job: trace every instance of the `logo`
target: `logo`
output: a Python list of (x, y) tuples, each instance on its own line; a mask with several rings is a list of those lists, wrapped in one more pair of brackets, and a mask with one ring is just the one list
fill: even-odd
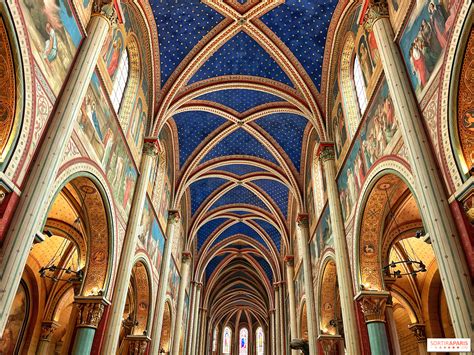
[(471, 339), (467, 338), (427, 338), (427, 351), (430, 352), (471, 352)]

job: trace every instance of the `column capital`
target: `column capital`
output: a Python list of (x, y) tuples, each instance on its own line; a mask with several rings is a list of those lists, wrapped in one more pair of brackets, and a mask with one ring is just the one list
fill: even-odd
[(171, 223), (178, 223), (180, 219), (180, 211), (178, 210), (169, 210), (168, 213), (168, 222)]
[(427, 341), (427, 339), (425, 331), (425, 324), (417, 323), (413, 323), (415, 324), (410, 324), (408, 327), (416, 338), (418, 343), (423, 343)]
[(334, 143), (332, 142), (321, 142), (318, 148), (318, 151), (317, 156), (319, 156), (320, 161), (324, 162), (330, 160), (335, 160), (335, 152)]
[(97, 328), (102, 316), (106, 306), (110, 305), (110, 302), (101, 296), (79, 296), (75, 298), (75, 303), (78, 308), (77, 327)]
[(145, 334), (143, 335), (130, 335), (126, 336), (126, 339), (129, 344), (129, 354), (132, 355), (141, 355), (145, 354), (148, 344), (151, 340), (152, 339)]
[(365, 27), (368, 31), (371, 31), (373, 26), (377, 20), (384, 18), (388, 18), (389, 14), (388, 5), (386, 0), (369, 0), (363, 19), (363, 23)]
[(60, 325), (58, 322), (54, 321), (43, 321), (41, 325), (41, 332), (40, 337), (42, 341), (50, 341), (51, 337), (54, 332)]
[(385, 310), (388, 298), (390, 296), (389, 292), (385, 291), (361, 291), (354, 297), (359, 303), (361, 307), (366, 323), (375, 322), (385, 322)]
[(112, 1), (110, 0), (95, 0), (93, 6), (92, 12), (92, 16), (99, 16), (103, 17), (108, 21), (111, 26), (114, 25), (118, 24), (118, 18), (117, 11)]
[(301, 213), (297, 215), (296, 222), (297, 224), (300, 228), (303, 227), (307, 228), (309, 224), (309, 217), (307, 213)]
[(284, 262), (289, 266), (294, 266), (294, 255), (286, 255), (284, 258)]
[(192, 253), (188, 251), (183, 251), (182, 254), (182, 262), (185, 263), (189, 262), (190, 261), (192, 257)]
[(343, 339), (341, 335), (321, 334), (318, 337), (318, 341), (320, 342), (323, 349), (324, 353), (329, 353), (334, 350), (334, 349), (338, 342), (341, 342)]
[(157, 138), (149, 137), (144, 139), (143, 152), (144, 155), (148, 155), (154, 157), (155, 157), (160, 153), (160, 149), (159, 142)]

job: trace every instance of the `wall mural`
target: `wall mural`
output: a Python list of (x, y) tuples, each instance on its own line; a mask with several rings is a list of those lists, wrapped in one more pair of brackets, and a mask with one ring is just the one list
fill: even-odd
[(170, 270), (168, 282), (168, 288), (167, 293), (170, 295), (171, 299), (175, 300), (177, 299), (180, 280), (180, 277), (177, 270), (176, 264), (172, 261), (170, 266)]
[(78, 120), (79, 128), (78, 133), (86, 139), (81, 139), (83, 144), (87, 145), (93, 149), (88, 149), (93, 159), (97, 161), (107, 173), (108, 180), (112, 187), (113, 193), (118, 205), (124, 216), (127, 215), (130, 209), (137, 176), (137, 172), (131, 158), (119, 132), (118, 124), (115, 118), (111, 113), (110, 108), (104, 99), (106, 95), (96, 74), (94, 74), (82, 105), (81, 112)]
[(454, 25), (455, 16), (461, 2), (460, 0), (425, 0), (423, 1), (418, 1), (413, 10), (400, 41), (400, 45), (412, 84), (419, 99), (423, 96), (424, 90), (432, 77), (436, 73), (444, 53), (449, 35)]
[(74, 0), (75, 6), (77, 10), (79, 18), (80, 18), (81, 22), (85, 27), (88, 22), (91, 16), (93, 0)]
[(27, 316), (29, 312), (29, 303), (27, 291), (23, 283), (20, 283), (11, 308), (5, 329), (1, 338), (0, 339), (0, 354), (15, 354), (19, 353), (19, 349), (21, 336), (27, 321)]
[(163, 178), (163, 187), (161, 191), (161, 196), (158, 205), (154, 207), (158, 210), (158, 219), (163, 230), (166, 230), (167, 225), (168, 213), (169, 206), (171, 199), (173, 175), (173, 170), (174, 168), (172, 150), (167, 147), (172, 147), (170, 137), (167, 129), (163, 129), (160, 134), (159, 139), (165, 149), (166, 155), (166, 173)]
[(333, 246), (333, 239), (331, 223), (330, 212), (329, 206), (326, 206), (322, 214), (317, 227), (313, 238), (310, 243), (310, 248), (313, 266), (313, 270), (317, 271), (317, 262), (319, 257), (326, 246)]
[(29, 35), (32, 52), (36, 62), (51, 87), (53, 93), (57, 96), (68, 73), (72, 61), (75, 55), (82, 36), (75, 18), (73, 14), (71, 5), (68, 0), (21, 0), (20, 3), (23, 14)]
[(374, 98), (365, 120), (361, 125), (358, 136), (354, 140), (351, 151), (347, 155), (345, 163), (341, 170), (337, 180), (339, 191), (343, 216), (346, 221), (349, 219), (357, 202), (367, 172), (370, 168), (377, 160), (390, 153), (395, 142), (393, 139), (398, 130), (397, 119), (395, 115), (393, 104), (386, 81), (383, 80)]

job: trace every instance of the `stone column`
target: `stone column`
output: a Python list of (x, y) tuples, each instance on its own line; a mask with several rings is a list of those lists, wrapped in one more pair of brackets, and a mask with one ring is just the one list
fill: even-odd
[(78, 308), (78, 314), (77, 318), (76, 331), (72, 353), (74, 355), (90, 354), (95, 333), (104, 311), (106, 305), (111, 303), (101, 296), (79, 296), (75, 298), (75, 303)]
[(161, 268), (159, 282), (158, 291), (156, 297), (156, 303), (151, 336), (152, 342), (151, 340), (150, 354), (154, 355), (158, 355), (161, 337), (163, 317), (164, 313), (169, 274), (171, 259), (171, 255), (173, 240), (175, 237), (176, 227), (178, 224), (180, 218), (179, 211), (175, 210), (170, 210), (168, 213), (167, 237), (164, 248)]
[(415, 323), (417, 324), (413, 324), (409, 325), (409, 329), (412, 331), (414, 336), (416, 337), (418, 345), (418, 350), (420, 355), (424, 355), (428, 354), (427, 351), (427, 339), (425, 331), (425, 325), (423, 324)]
[(310, 355), (317, 355), (316, 341), (317, 337), (316, 332), (316, 317), (314, 300), (314, 296), (312, 274), (312, 267), (309, 248), (308, 244), (309, 240), (309, 235), (308, 214), (299, 214), (297, 218), (297, 223), (298, 227), (297, 234), (298, 245), (300, 250), (303, 262), (304, 282), (304, 286), (306, 298), (307, 322), (309, 351)]
[(128, 343), (128, 354), (131, 355), (144, 355), (146, 352), (149, 343), (151, 339), (148, 336), (144, 335), (129, 335), (125, 338)]
[(389, 293), (385, 291), (360, 291), (356, 297), (356, 300), (360, 302), (360, 304), (368, 330), (370, 346), (372, 355), (383, 355), (390, 354), (387, 335), (385, 325), (385, 313), (386, 303), (389, 296)]
[(339, 345), (343, 342), (343, 338), (339, 335), (320, 334), (318, 337), (318, 341), (319, 341), (323, 350), (324, 354), (325, 355), (339, 354)]
[[(387, 300), (385, 314), (387, 323), (387, 327), (389, 332), (391, 341), (392, 349), (394, 355), (402, 355), (401, 352), (400, 346), (397, 329), (396, 330), (396, 325), (393, 314), (393, 303), (392, 298), (390, 295)], [(385, 285), (386, 287), (394, 282), (393, 278), (385, 278)]]
[(50, 348), (52, 338), (53, 334), (60, 324), (54, 321), (44, 321), (41, 325), (41, 331), (40, 340), (36, 352), (37, 355), (46, 355), (51, 354), (55, 350)]
[(392, 98), (397, 119), (408, 154), (408, 159), (410, 163), (415, 181), (415, 188), (418, 205), (420, 209), (425, 229), (430, 235), (446, 297), (448, 307), (456, 336), (460, 338), (468, 338), (472, 336), (473, 299), (472, 286), (466, 261), (457, 230), (450, 209), (444, 185), (441, 179), (441, 174), (437, 167), (423, 124), (418, 105), (399, 48), (394, 40), (394, 35), (389, 18), (388, 6), (386, 0), (370, 0), (364, 19), (366, 28), (374, 33), (385, 75)]
[(191, 318), (192, 330), (191, 336), (192, 336), (190, 345), (190, 351), (188, 351), (189, 355), (193, 355), (197, 353), (196, 351), (197, 349), (198, 340), (197, 338), (199, 333), (198, 324), (199, 326), (198, 318), (200, 306), (202, 283), (196, 282), (195, 285), (195, 297), (193, 309), (193, 317)]
[(176, 322), (175, 323), (173, 343), (172, 352), (173, 355), (183, 355), (179, 353), (181, 333), (182, 335), (182, 322), (184, 311), (184, 305), (186, 289), (189, 280), (191, 265), (192, 257), (190, 252), (182, 252), (181, 275), (181, 279), (179, 288), (178, 295), (177, 309), (175, 318)]
[(279, 284), (275, 282), (274, 287), (274, 291), (275, 313), (274, 317), (275, 331), (275, 355), (282, 355), (284, 354), (281, 354), (281, 350), (280, 341), (281, 343), (280, 334), (281, 334), (280, 327), (281, 327), (280, 320), (280, 312), (279, 291)]
[(285, 329), (286, 327), (284, 319), (284, 303), (283, 301), (285, 289), (284, 288), (284, 282), (279, 282), (279, 293), (278, 291), (279, 300), (278, 298), (279, 304), (279, 316), (280, 332), (278, 337), (280, 340), (280, 351), (281, 355), (282, 355), (286, 354), (285, 343)]
[(110, 27), (116, 21), (117, 17), (113, 5), (106, 4), (99, 8), (96, 3), (88, 28), (88, 36), (84, 40), (79, 49), (61, 95), (56, 104), (56, 108), (50, 120), (42, 142), (35, 159), (32, 163), (30, 172), (13, 217), (2, 248), (0, 268), (0, 334), (2, 334), (10, 311), (35, 234), (41, 227), (47, 210), (52, 186), (57, 175), (64, 153), (66, 145), (70, 138), (75, 122), (77, 118), (101, 50)]
[(187, 335), (188, 339), (187, 346), (185, 350), (186, 355), (190, 355), (193, 338), (194, 332), (193, 334), (194, 319), (195, 313), (196, 291), (196, 283), (195, 281), (191, 281), (190, 286), (190, 295), (191, 299), (190, 302), (190, 306), (188, 322), (189, 326), (188, 327), (188, 333)]
[(360, 348), (360, 342), (354, 303), (354, 296), (349, 259), (349, 254), (346, 241), (344, 223), (336, 180), (336, 174), (334, 145), (331, 143), (321, 143), (320, 148), (320, 158), (323, 164), (323, 167), (327, 189), (328, 200), (334, 244), (337, 277), (339, 288), (342, 318), (344, 329), (344, 335), (347, 352), (355, 355), (361, 353)]
[[(289, 301), (290, 329), (291, 333), (289, 339), (290, 341), (297, 338), (297, 323), (296, 306), (294, 284), (294, 259), (293, 255), (287, 255), (285, 258), (286, 271), (287, 279), (287, 286), (289, 297)], [(298, 355), (298, 350), (293, 350), (290, 352), (294, 355)]]
[[(207, 313), (207, 309), (202, 308), (201, 311), (201, 320), (200, 339), (198, 340), (199, 352), (196, 354), (205, 354), (206, 348), (206, 338), (208, 324)], [(211, 333), (213, 337), (214, 331), (213, 329), (212, 329)], [(211, 338), (211, 345), (212, 343), (212, 339), (214, 338)]]
[(118, 343), (123, 316), (124, 309), (133, 266), (138, 237), (138, 231), (145, 203), (147, 189), (149, 182), (150, 172), (153, 166), (154, 160), (158, 153), (158, 145), (157, 139), (146, 139), (143, 148), (143, 153), (140, 172), (135, 189), (133, 200), (128, 222), (115, 284), (113, 301), (111, 305), (111, 311), (106, 333), (106, 340), (104, 346), (104, 352), (112, 354), (117, 352)]
[(270, 311), (270, 335), (271, 333), (270, 340), (271, 354), (277, 354), (276, 346), (275, 327), (276, 329), (275, 322), (275, 310), (273, 309), (271, 310)]

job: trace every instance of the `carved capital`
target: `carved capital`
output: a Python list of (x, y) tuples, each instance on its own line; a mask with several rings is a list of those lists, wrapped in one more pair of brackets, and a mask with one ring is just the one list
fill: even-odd
[(126, 337), (126, 339), (129, 344), (129, 354), (132, 355), (141, 355), (145, 354), (148, 344), (151, 340), (146, 334), (142, 335), (130, 335)]
[(102, 297), (92, 297), (75, 297), (75, 303), (78, 308), (77, 327), (97, 328), (102, 316), (106, 306), (110, 304), (110, 303)]
[(182, 254), (182, 261), (183, 263), (187, 263), (187, 262), (191, 261), (192, 256), (191, 252), (187, 251), (183, 251)]
[(318, 336), (318, 340), (320, 343), (324, 352), (324, 354), (330, 354), (337, 350), (337, 343), (342, 341), (343, 340), (341, 336), (337, 335), (322, 334)]
[(428, 340), (427, 339), (425, 331), (425, 324), (415, 323), (414, 324), (410, 324), (408, 327), (416, 338), (418, 343), (424, 343)]
[(108, 0), (95, 0), (93, 6), (92, 16), (101, 16), (105, 18), (110, 24), (112, 27), (112, 25), (116, 25), (118, 22), (118, 17), (117, 12), (112, 1)]
[(159, 144), (157, 139), (155, 138), (145, 138), (144, 141), (143, 149), (143, 153), (144, 155), (148, 155), (154, 157), (156, 157), (160, 152)]
[(294, 256), (292, 255), (286, 255), (284, 259), (285, 263), (289, 266), (294, 266)]
[(307, 213), (301, 213), (297, 215), (296, 221), (297, 225), (301, 228), (307, 228), (309, 224), (309, 218)]
[(372, 31), (373, 26), (377, 20), (384, 18), (388, 18), (389, 14), (388, 5), (386, 0), (370, 0), (364, 16), (363, 22), (365, 27), (368, 31)]
[(375, 322), (385, 322), (385, 310), (387, 303), (388, 298), (390, 294), (385, 291), (370, 292), (372, 291), (362, 291), (356, 296), (356, 300), (359, 301), (366, 323)]
[(51, 341), (51, 338), (54, 332), (60, 325), (60, 324), (54, 321), (43, 321), (41, 325), (41, 332), (40, 336), (42, 341)]
[(180, 219), (180, 212), (177, 210), (169, 210), (168, 213), (168, 222), (171, 223), (178, 223)]
[(320, 161), (324, 163), (326, 161), (331, 160), (335, 160), (335, 152), (334, 145), (333, 143), (325, 142), (327, 143), (322, 143), (320, 144), (319, 153), (319, 157)]

